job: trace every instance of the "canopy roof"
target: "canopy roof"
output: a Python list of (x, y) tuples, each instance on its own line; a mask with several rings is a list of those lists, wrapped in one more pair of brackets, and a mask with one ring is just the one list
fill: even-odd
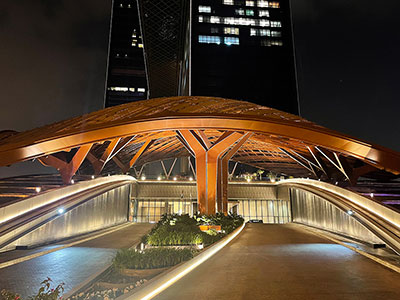
[[(348, 179), (354, 175), (371, 174), (388, 177), (400, 174), (400, 154), (389, 149), (350, 137), (317, 125), (298, 116), (248, 102), (211, 97), (167, 97), (134, 102), (105, 109), (74, 118), (20, 133), (6, 132), (0, 136), (0, 167), (37, 158), (47, 158), (50, 154), (67, 163), (82, 145), (88, 148), (91, 160), (104, 158), (104, 153), (108, 152), (106, 169), (116, 169), (127, 164), (138, 151), (144, 152), (134, 162), (138, 166), (158, 160), (189, 155), (190, 150), (181, 143), (177, 130), (192, 130), (203, 133), (212, 145), (223, 133), (232, 131), (252, 134), (231, 160), (280, 173), (296, 176), (325, 175), (336, 173)], [(141, 147), (147, 142), (147, 149)]]

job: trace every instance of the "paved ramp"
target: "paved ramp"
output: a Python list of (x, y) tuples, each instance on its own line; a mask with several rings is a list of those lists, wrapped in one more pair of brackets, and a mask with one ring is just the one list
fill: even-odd
[[(83, 243), (38, 257), (6, 268), (0, 269), (0, 289), (5, 288), (18, 293), (24, 298), (30, 296), (38, 290), (41, 281), (49, 277), (57, 284), (63, 282), (65, 283), (65, 294), (73, 288), (89, 277), (93, 274), (100, 271), (110, 263), (118, 249), (123, 248), (127, 248), (140, 241), (140, 238), (155, 225), (143, 223), (141, 224), (133, 224), (116, 231)], [(44, 248), (25, 251), (21, 250), (0, 254), (0, 261), (5, 261), (38, 252), (38, 250), (46, 250), (54, 246), (42, 247)]]
[(305, 299), (316, 299), (320, 300), (337, 299), (400, 299), (400, 275), (344, 247), (304, 231), (292, 224), (280, 225), (248, 224), (241, 235), (206, 262), (159, 295), (155, 299)]

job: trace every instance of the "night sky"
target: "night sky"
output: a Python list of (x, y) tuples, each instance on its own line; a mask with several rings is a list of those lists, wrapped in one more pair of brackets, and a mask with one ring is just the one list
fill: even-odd
[[(301, 111), (302, 116), (319, 124), (365, 140), (377, 143), (400, 151), (399, 135), (400, 59), (400, 20), (397, 16), (400, 6), (400, 1), (312, 0), (292, 0)], [(107, 55), (107, 47), (111, 0), (97, 0), (63, 1), (1, 0), (0, 5), (0, 85), (1, 95), (0, 130), (5, 129), (25, 130), (102, 108)]]

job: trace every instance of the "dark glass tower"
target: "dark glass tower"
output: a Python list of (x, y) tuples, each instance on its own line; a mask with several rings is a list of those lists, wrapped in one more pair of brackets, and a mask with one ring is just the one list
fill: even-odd
[(137, 5), (137, 0), (113, 0), (113, 6), (111, 24), (111, 30), (109, 50), (109, 54), (106, 92), (105, 97), (105, 107), (112, 106), (134, 101), (147, 99), (147, 84), (143, 52), (143, 45), (141, 35)]
[[(257, 0), (251, 1), (237, 0), (114, 0), (106, 100), (106, 106), (114, 105), (154, 97), (186, 95), (213, 96), (250, 101), (262, 105), (298, 114), (298, 100), (290, 6), (290, 0), (272, 1)], [(143, 48), (145, 52), (146, 61), (144, 61)], [(142, 28), (139, 24), (139, 14)]]
[(245, 100), (291, 113), (298, 114), (298, 102), (291, 20), (289, 0), (279, 1), (210, 0), (193, 0), (192, 4), (191, 95), (214, 96)]

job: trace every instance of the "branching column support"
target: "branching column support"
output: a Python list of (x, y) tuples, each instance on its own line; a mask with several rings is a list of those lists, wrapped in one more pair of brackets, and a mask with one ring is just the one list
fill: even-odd
[(50, 155), (46, 157), (42, 157), (38, 159), (44, 165), (53, 167), (57, 169), (61, 175), (64, 184), (70, 184), (72, 178), (75, 174), (85, 159), (91, 148), (93, 144), (88, 144), (80, 147), (71, 160), (68, 162), (56, 157), (57, 156)]
[(230, 150), (226, 152), (226, 153), (220, 161), (221, 172), (220, 173), (221, 177), (217, 186), (218, 193), (217, 202), (218, 212), (222, 212), (226, 215), (228, 212), (228, 194), (227, 190), (228, 186), (229, 161), (246, 141), (247, 141), (253, 133), (246, 133)]
[(236, 142), (244, 135), (237, 132), (225, 132), (212, 144), (205, 135), (203, 131), (183, 130), (177, 132), (186, 148), (190, 148), (196, 159), (196, 166), (197, 188), (199, 210), (201, 214), (216, 214), (217, 186), (221, 179), (221, 170), (219, 167), (219, 161), (224, 153)]

